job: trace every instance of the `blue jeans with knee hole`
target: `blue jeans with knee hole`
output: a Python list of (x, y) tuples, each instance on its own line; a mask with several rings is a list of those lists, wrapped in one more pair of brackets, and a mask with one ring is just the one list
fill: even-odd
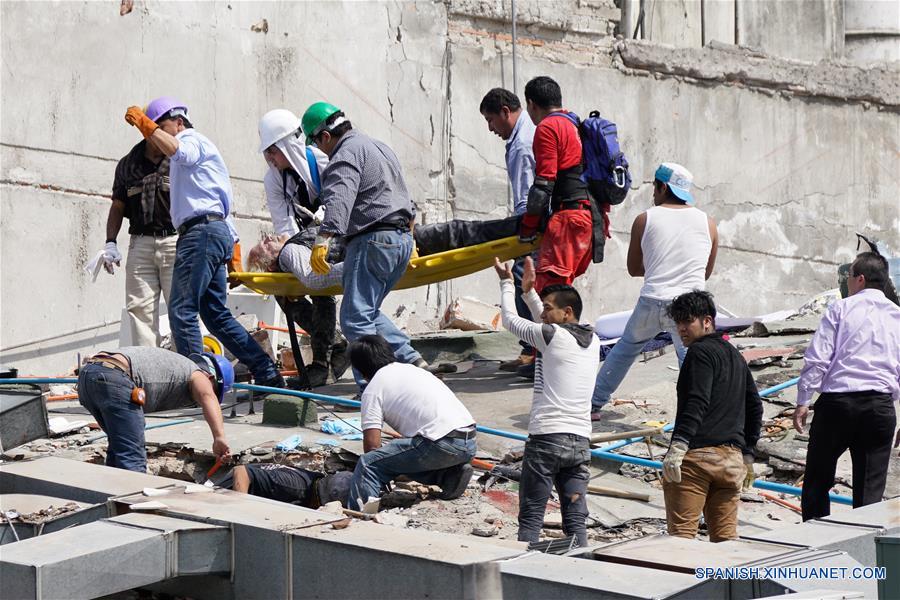
[(663, 331), (669, 332), (672, 337), (679, 365), (683, 362), (686, 350), (677, 332), (674, 322), (667, 316), (666, 310), (672, 302), (640, 297), (627, 323), (622, 336), (602, 363), (596, 378), (595, 387), (592, 398), (592, 411), (596, 412), (609, 402), (611, 396), (620, 385), (645, 344)]
[(239, 324), (227, 306), (227, 276), (226, 263), (231, 259), (234, 242), (227, 225), (222, 220), (195, 225), (178, 238), (169, 309), (169, 318), (174, 342), (178, 352), (186, 356), (204, 351), (198, 320), (198, 315), (211, 333), (241, 362), (247, 366), (258, 383), (278, 377), (276, 365), (244, 327)]
[(106, 462), (107, 466), (138, 472), (146, 472), (146, 455), (144, 431), (145, 421), (142, 406), (131, 402), (131, 393), (135, 386), (131, 379), (120, 370), (97, 364), (89, 364), (80, 369), (78, 381), (79, 403), (87, 409), (107, 435), (108, 443)]
[[(413, 239), (409, 232), (397, 230), (382, 230), (357, 235), (351, 238), (346, 247), (343, 278), (343, 297), (340, 309), (340, 321), (343, 334), (351, 342), (365, 335), (380, 334), (392, 348), (398, 362), (413, 363), (422, 356), (412, 348), (409, 338), (380, 310), (383, 300), (405, 272), (413, 249)], [(354, 368), (353, 373), (357, 384), (363, 386), (364, 378)]]
[(579, 545), (587, 546), (586, 521), (588, 514), (586, 499), (589, 476), (590, 450), (588, 438), (568, 433), (529, 435), (525, 445), (519, 493), (518, 541), (537, 542), (543, 525), (546, 507), (552, 491), (555, 486), (560, 501), (564, 534), (575, 536)]
[(435, 441), (419, 436), (407, 439), (394, 440), (377, 449), (367, 452), (359, 458), (351, 480), (348, 507), (353, 510), (360, 510), (369, 497), (378, 497), (384, 486), (399, 475), (418, 475), (415, 479), (421, 483), (429, 483), (427, 473), (444, 469), (470, 462), (476, 453), (476, 445), (474, 437), (468, 440), (445, 438)]

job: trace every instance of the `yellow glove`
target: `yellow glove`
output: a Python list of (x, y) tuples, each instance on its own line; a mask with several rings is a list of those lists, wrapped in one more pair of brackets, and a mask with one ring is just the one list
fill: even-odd
[(331, 269), (331, 265), (327, 261), (327, 256), (329, 251), (331, 240), (330, 236), (317, 235), (312, 250), (310, 262), (313, 271), (320, 275), (325, 275), (329, 273)]
[(743, 454), (743, 460), (746, 471), (742, 486), (742, 491), (749, 491), (753, 486), (753, 482), (755, 481), (756, 477), (754, 469), (754, 457), (749, 454)]
[(415, 269), (417, 266), (412, 264), (413, 261), (419, 258), (419, 255), (417, 247), (414, 244), (413, 248), (409, 261), (408, 268), (411, 269)]
[(132, 106), (127, 109), (125, 116), (125, 120), (131, 125), (137, 127), (145, 139), (150, 137), (154, 131), (158, 128), (158, 125), (148, 117), (140, 107), (136, 106)]
[(684, 457), (688, 450), (688, 446), (684, 442), (678, 441), (673, 441), (670, 445), (669, 449), (663, 461), (663, 480), (670, 483), (680, 483), (682, 479), (681, 467)]

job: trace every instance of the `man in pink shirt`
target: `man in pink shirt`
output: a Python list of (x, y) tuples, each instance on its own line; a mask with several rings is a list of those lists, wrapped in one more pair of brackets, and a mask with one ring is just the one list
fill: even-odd
[(900, 399), (900, 308), (887, 299), (882, 291), (888, 278), (888, 263), (882, 256), (872, 252), (859, 254), (851, 266), (848, 283), (850, 296), (829, 306), (805, 354), (805, 362), (798, 386), (797, 406), (794, 416), (794, 427), (801, 434), (804, 430), (813, 393), (821, 393), (815, 404), (815, 417), (810, 428), (801, 506), (803, 521), (830, 515), (828, 492), (834, 484), (836, 465), (840, 456), (849, 448), (853, 465), (852, 487), (854, 508), (881, 501), (885, 488), (892, 440), (896, 424), (895, 400)]

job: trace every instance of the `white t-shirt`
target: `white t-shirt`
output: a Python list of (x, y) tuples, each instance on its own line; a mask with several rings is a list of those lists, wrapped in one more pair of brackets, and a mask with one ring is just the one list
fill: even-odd
[(645, 274), (640, 296), (663, 301), (670, 301), (677, 296), (696, 289), (705, 290), (705, 272), (712, 246), (707, 215), (695, 207), (681, 208), (670, 208), (663, 206), (656, 206), (646, 211), (647, 219), (641, 242)]
[(471, 414), (448, 387), (430, 372), (410, 364), (392, 363), (378, 370), (361, 395), (361, 417), (362, 429), (381, 429), (385, 422), (406, 438), (420, 435), (434, 442), (455, 430), (473, 425), (475, 421)]

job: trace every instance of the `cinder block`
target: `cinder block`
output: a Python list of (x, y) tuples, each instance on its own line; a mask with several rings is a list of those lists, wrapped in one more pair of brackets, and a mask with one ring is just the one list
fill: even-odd
[(270, 394), (264, 398), (263, 415), (263, 423), (272, 425), (297, 426), (303, 426), (307, 424), (314, 424), (318, 422), (317, 408), (314, 402), (296, 397), (277, 394)]

